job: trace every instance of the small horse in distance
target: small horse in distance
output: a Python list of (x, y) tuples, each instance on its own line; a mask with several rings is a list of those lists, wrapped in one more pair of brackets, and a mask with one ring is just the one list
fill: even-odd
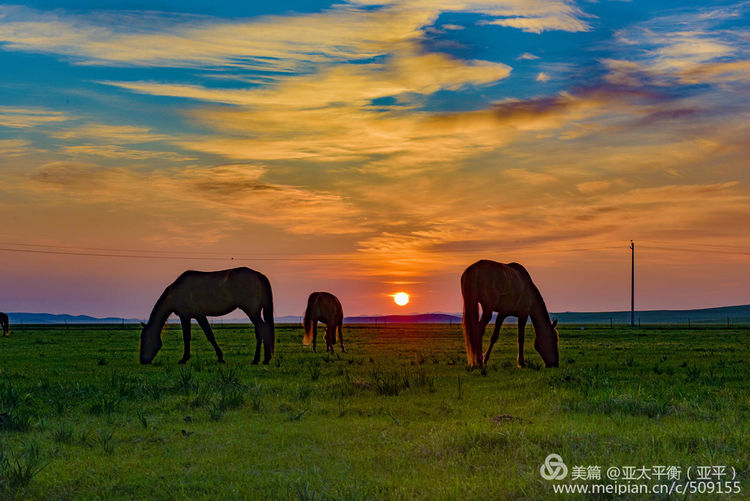
[(8, 337), (9, 335), (9, 319), (7, 315), (7, 314), (0, 312), (0, 326), (2, 327), (3, 337)]
[(152, 361), (162, 346), (161, 331), (169, 316), (174, 312), (180, 319), (183, 333), (184, 353), (179, 363), (183, 364), (190, 359), (191, 318), (195, 318), (213, 347), (220, 363), (224, 363), (223, 353), (216, 342), (215, 337), (206, 317), (224, 315), (238, 308), (248, 315), (254, 326), (256, 341), (255, 355), (252, 364), (258, 364), (260, 357), (261, 344), (264, 348), (263, 364), (267, 364), (273, 355), (275, 341), (272, 294), (270, 283), (265, 275), (245, 267), (210, 272), (188, 271), (184, 272), (170, 285), (164, 291), (157, 301), (146, 324), (143, 324), (140, 341), (140, 362), (145, 365)]
[[(547, 308), (541, 295), (526, 269), (518, 263), (506, 264), (488, 260), (481, 260), (467, 267), (461, 277), (461, 287), (464, 305), (463, 324), (468, 363), (473, 367), (487, 364), (493, 346), (497, 340), (503, 320), (508, 316), (516, 316), (518, 320), (518, 353), (517, 362), (519, 367), (525, 367), (524, 352), (524, 332), (527, 319), (530, 315), (535, 331), (535, 349), (541, 356), (547, 367), (558, 367), (559, 363), (557, 321), (551, 322)], [(482, 356), (482, 339), (487, 325), (494, 311), (498, 313), (493, 333), (487, 350)], [(481, 305), (482, 314), (480, 319), (477, 304)]]
[(342, 353), (346, 351), (344, 347), (342, 331), (343, 317), (343, 310), (340, 302), (336, 296), (327, 292), (314, 292), (310, 294), (304, 316), (304, 324), (305, 334), (303, 340), (303, 345), (309, 345), (312, 343), (313, 351), (316, 352), (317, 325), (318, 321), (326, 324), (326, 332), (324, 338), (326, 342), (326, 351), (333, 353), (336, 340), (336, 331), (338, 331), (341, 349)]

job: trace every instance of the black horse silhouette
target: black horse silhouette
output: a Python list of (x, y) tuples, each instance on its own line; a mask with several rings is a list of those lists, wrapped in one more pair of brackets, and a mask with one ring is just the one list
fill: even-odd
[[(530, 315), (536, 333), (534, 346), (542, 357), (547, 367), (557, 367), (559, 363), (557, 322), (551, 322), (544, 300), (524, 267), (517, 263), (506, 264), (488, 260), (480, 260), (467, 268), (461, 276), (461, 287), (464, 303), (463, 324), (468, 363), (473, 366), (486, 364), (493, 346), (497, 340), (503, 320), (508, 316), (518, 316), (518, 367), (526, 366), (523, 352), (525, 324)], [(494, 311), (498, 312), (495, 327), (487, 350), (480, 359), (482, 352), (482, 339), (487, 325)], [(482, 315), (479, 319), (477, 303), (482, 306)]]
[(144, 364), (151, 363), (162, 345), (161, 331), (170, 314), (175, 313), (180, 319), (182, 325), (184, 344), (184, 354), (179, 363), (183, 364), (190, 358), (191, 318), (195, 318), (214, 348), (220, 363), (224, 362), (223, 353), (216, 342), (215, 337), (206, 317), (224, 315), (238, 308), (248, 315), (254, 326), (256, 341), (256, 349), (253, 364), (259, 363), (261, 344), (264, 345), (264, 364), (268, 363), (273, 354), (275, 341), (272, 293), (270, 283), (263, 274), (245, 267), (232, 269), (210, 272), (187, 271), (180, 275), (163, 293), (156, 303), (147, 323), (143, 325), (140, 348), (140, 361)]
[(3, 337), (8, 337), (9, 335), (9, 321), (8, 316), (4, 313), (0, 312), (0, 326), (2, 327)]
[(343, 310), (340, 302), (336, 296), (327, 292), (314, 292), (309, 296), (307, 307), (305, 311), (304, 322), (305, 334), (303, 340), (303, 344), (308, 345), (312, 343), (314, 352), (316, 349), (317, 327), (318, 320), (326, 325), (326, 333), (324, 337), (326, 344), (326, 352), (333, 352), (336, 339), (336, 332), (338, 332), (342, 352), (345, 351), (342, 332), (343, 314)]

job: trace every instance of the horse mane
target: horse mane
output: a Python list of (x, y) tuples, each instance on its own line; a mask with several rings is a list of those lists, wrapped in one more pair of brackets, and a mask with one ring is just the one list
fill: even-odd
[(525, 280), (534, 301), (534, 305), (538, 308), (539, 313), (544, 314), (547, 320), (551, 322), (545, 302), (539, 290), (531, 278), (531, 277), (525, 267), (518, 263), (513, 262), (508, 264), (508, 266), (519, 272)]
[(164, 324), (172, 312), (167, 310), (169, 309), (168, 305), (168, 301), (173, 285), (168, 285), (157, 300), (150, 314), (147, 324), (148, 326), (152, 326), (154, 324), (163, 323), (159, 326), (159, 331), (161, 332)]

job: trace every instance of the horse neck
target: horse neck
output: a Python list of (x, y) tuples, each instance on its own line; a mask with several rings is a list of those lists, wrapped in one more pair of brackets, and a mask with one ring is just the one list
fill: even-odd
[(542, 297), (538, 290), (534, 287), (532, 292), (533, 296), (530, 311), (530, 316), (535, 329), (537, 332), (541, 329), (546, 328), (551, 326), (550, 316)]
[(161, 327), (167, 320), (169, 316), (173, 311), (169, 296), (169, 292), (167, 289), (157, 301), (150, 315), (148, 322), (149, 326), (155, 325)]

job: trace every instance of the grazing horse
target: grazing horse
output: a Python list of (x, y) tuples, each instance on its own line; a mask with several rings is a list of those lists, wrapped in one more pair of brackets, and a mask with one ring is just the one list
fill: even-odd
[(170, 314), (175, 313), (180, 319), (182, 325), (184, 345), (184, 354), (179, 363), (183, 364), (190, 358), (191, 318), (195, 318), (215, 350), (219, 362), (223, 363), (223, 352), (219, 347), (206, 317), (224, 315), (238, 308), (248, 315), (254, 326), (256, 341), (255, 356), (252, 363), (257, 364), (260, 358), (261, 343), (264, 345), (264, 364), (268, 363), (273, 354), (275, 342), (272, 296), (269, 280), (263, 274), (245, 267), (211, 272), (186, 271), (167, 287), (155, 304), (147, 323), (143, 325), (140, 347), (140, 360), (142, 364), (149, 364), (162, 346), (161, 331)]
[(3, 337), (8, 337), (9, 335), (9, 321), (8, 316), (4, 313), (0, 312), (0, 325), (2, 328), (3, 333)]
[[(551, 322), (543, 298), (525, 268), (517, 263), (504, 264), (488, 260), (480, 260), (467, 268), (461, 276), (461, 287), (464, 303), (463, 323), (468, 362), (470, 366), (486, 364), (493, 346), (497, 340), (503, 320), (508, 316), (516, 316), (518, 320), (518, 367), (526, 367), (523, 353), (526, 319), (530, 316), (535, 329), (535, 341), (534, 346), (543, 359), (547, 367), (558, 367), (559, 361), (558, 346), (557, 321)], [(482, 356), (482, 337), (494, 311), (498, 312), (494, 330), (487, 350)], [(479, 319), (477, 303), (482, 306), (482, 315)]]
[(314, 292), (309, 296), (307, 307), (305, 311), (304, 322), (305, 334), (303, 340), (304, 345), (313, 344), (313, 351), (316, 351), (317, 323), (319, 321), (326, 324), (326, 333), (324, 338), (326, 342), (326, 351), (333, 353), (336, 340), (336, 331), (338, 330), (339, 339), (342, 352), (345, 352), (342, 333), (343, 311), (341, 304), (336, 296), (327, 292)]

